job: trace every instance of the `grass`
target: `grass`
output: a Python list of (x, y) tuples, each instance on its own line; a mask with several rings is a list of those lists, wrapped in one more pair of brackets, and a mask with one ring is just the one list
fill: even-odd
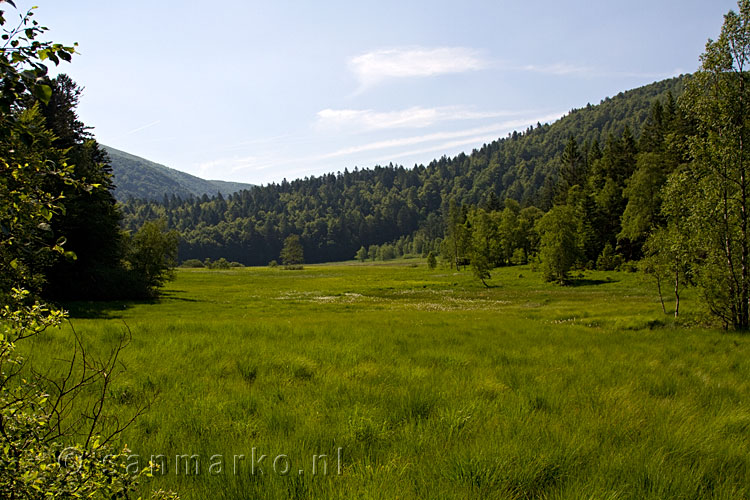
[[(134, 339), (122, 357), (125, 368), (111, 393), (112, 411), (125, 416), (139, 402), (157, 395), (153, 406), (122, 437), (144, 467), (152, 454), (168, 456), (166, 474), (155, 477), (145, 488), (173, 488), (186, 499), (305, 498), (583, 499), (750, 498), (750, 338), (698, 326), (676, 326), (662, 311), (651, 286), (636, 274), (590, 272), (573, 287), (546, 285), (529, 267), (497, 269), (493, 274), (494, 288), (486, 289), (464, 272), (415, 266), (412, 261), (386, 265), (307, 265), (303, 271), (257, 268), (222, 271), (181, 270), (158, 303), (71, 304), (72, 324), (84, 337), (91, 354), (105, 355), (128, 324)], [(68, 350), (70, 334), (68, 327), (33, 341), (34, 357), (42, 364)], [(175, 455), (198, 455), (199, 474), (180, 472), (175, 469)], [(699, 314), (689, 292), (683, 299), (684, 312)], [(312, 474), (313, 455), (328, 455), (316, 461), (317, 474)]]

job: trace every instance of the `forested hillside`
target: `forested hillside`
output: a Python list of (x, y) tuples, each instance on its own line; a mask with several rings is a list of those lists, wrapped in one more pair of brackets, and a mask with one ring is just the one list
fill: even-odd
[(181, 197), (200, 196), (204, 194), (213, 195), (219, 193), (228, 194), (253, 187), (249, 184), (222, 181), (206, 180), (165, 166), (102, 144), (102, 149), (108, 154), (115, 184), (114, 195), (118, 200), (125, 200), (130, 197), (153, 200), (162, 200), (165, 194), (174, 194)]
[(251, 265), (263, 264), (278, 257), (284, 238), (290, 234), (300, 234), (307, 261), (314, 262), (351, 259), (360, 247), (368, 247), (398, 240), (412, 251), (422, 253), (437, 246), (444, 235), (445, 217), (450, 199), (459, 205), (477, 204), (498, 208), (504, 198), (516, 199), (522, 207), (535, 206), (545, 211), (552, 207), (557, 187), (562, 153), (570, 138), (575, 139), (583, 156), (596, 159), (605, 154), (614, 162), (616, 155), (635, 156), (638, 138), (655, 101), (671, 101), (682, 93), (686, 76), (649, 84), (573, 111), (553, 124), (539, 124), (453, 158), (442, 157), (426, 166), (405, 167), (391, 165), (329, 174), (259, 187), (227, 196), (201, 197), (173, 195), (166, 201), (128, 200), (122, 204), (126, 228), (137, 229), (146, 220), (163, 217), (169, 226), (181, 232), (180, 259), (221, 257)]

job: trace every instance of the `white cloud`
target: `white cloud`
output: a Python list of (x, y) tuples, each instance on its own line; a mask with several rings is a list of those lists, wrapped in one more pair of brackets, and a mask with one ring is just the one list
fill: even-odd
[(386, 112), (379, 112), (371, 110), (341, 109), (324, 109), (317, 113), (317, 119), (314, 126), (320, 130), (327, 130), (368, 131), (395, 128), (422, 128), (446, 121), (487, 119), (517, 115), (523, 113), (506, 111), (492, 112), (479, 112), (459, 107), (450, 106), (430, 108), (414, 107), (402, 110)]
[(562, 63), (558, 63), (547, 65), (527, 65), (520, 68), (526, 71), (561, 76), (578, 74), (579, 75), (588, 75), (593, 73), (596, 71), (590, 67), (573, 65), (568, 63), (560, 62)]
[(677, 69), (671, 72), (649, 72), (627, 71), (612, 71), (588, 66), (578, 65), (562, 62), (552, 64), (538, 65), (531, 64), (522, 66), (507, 66), (506, 69), (510, 70), (530, 72), (556, 76), (573, 76), (603, 78), (647, 78), (662, 79), (681, 74), (681, 70)]
[[(228, 172), (234, 173), (243, 170), (251, 170), (256, 171), (261, 170), (275, 166), (275, 162), (273, 158), (268, 157), (250, 156), (234, 156), (222, 158), (200, 163), (197, 166), (200, 176), (207, 179), (216, 178)], [(214, 171), (217, 175), (213, 175)]]
[(124, 135), (130, 135), (152, 127), (161, 123), (161, 120), (157, 120), (139, 127), (128, 132)]
[(489, 65), (475, 50), (461, 47), (444, 47), (442, 48), (426, 48), (392, 49), (373, 51), (354, 57), (350, 60), (350, 67), (358, 79), (363, 88), (375, 85), (387, 79), (400, 78), (433, 76), (442, 74), (459, 73), (483, 69)]
[(514, 128), (524, 127), (537, 122), (544, 123), (559, 118), (564, 113), (555, 113), (541, 117), (520, 119), (503, 122), (483, 127), (479, 127), (457, 131), (445, 132), (439, 132), (417, 136), (378, 141), (345, 148), (319, 156), (318, 160), (340, 157), (364, 152), (403, 147), (429, 142), (452, 140), (464, 137), (477, 136), (485, 137), (506, 132)]
[[(525, 115), (479, 127), (472, 127), (460, 130), (433, 132), (424, 134), (362, 143), (328, 152), (322, 151), (311, 151), (307, 154), (296, 153), (286, 154), (283, 144), (246, 156), (237, 155), (220, 158), (197, 165), (200, 175), (205, 178), (235, 177), (239, 172), (245, 172), (244, 181), (256, 183), (279, 181), (282, 176), (295, 176), (304, 174), (329, 172), (346, 167), (351, 168), (355, 165), (368, 166), (402, 158), (423, 162), (431, 160), (429, 153), (451, 153), (461, 146), (479, 147), (483, 144), (499, 138), (513, 130), (521, 130), (538, 122), (545, 123), (556, 120), (565, 113), (560, 112), (542, 115)], [(360, 117), (362, 110), (347, 110), (354, 113), (340, 113), (346, 121), (348, 116)]]

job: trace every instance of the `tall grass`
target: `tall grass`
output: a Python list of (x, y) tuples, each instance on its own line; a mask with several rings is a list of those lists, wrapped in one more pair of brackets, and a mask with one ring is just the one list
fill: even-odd
[[(112, 411), (124, 415), (142, 401), (155, 397), (151, 410), (121, 437), (144, 464), (152, 455), (165, 455), (168, 467), (145, 488), (174, 488), (186, 499), (295, 498), (420, 498), (576, 499), (750, 498), (750, 366), (747, 337), (698, 326), (676, 325), (662, 312), (652, 289), (633, 273), (590, 273), (574, 287), (546, 286), (530, 268), (496, 269), (491, 290), (473, 282), (468, 273), (395, 264), (308, 266), (303, 272), (268, 269), (182, 270), (158, 303), (93, 305), (72, 303), (72, 325), (83, 335), (91, 355), (105, 355), (127, 325), (134, 340), (123, 356), (124, 370), (111, 392)], [(37, 364), (48, 365), (69, 347), (70, 331), (65, 328), (35, 341), (32, 354)], [(200, 473), (195, 475), (175, 470), (175, 455), (198, 455)], [(699, 316), (696, 301), (683, 300), (688, 325)], [(283, 453), (278, 469), (290, 463), (288, 475), (275, 473), (271, 460)], [(252, 453), (268, 455), (252, 474)], [(317, 475), (312, 474), (313, 456), (327, 455), (317, 461)]]

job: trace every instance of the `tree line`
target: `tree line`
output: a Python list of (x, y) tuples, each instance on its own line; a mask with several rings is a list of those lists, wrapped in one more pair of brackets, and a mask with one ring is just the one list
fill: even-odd
[(425, 255), (436, 250), (453, 266), (469, 265), (485, 284), (493, 267), (537, 260), (548, 280), (566, 283), (571, 269), (639, 267), (654, 277), (663, 304), (665, 289), (672, 290), (677, 315), (682, 287), (699, 285), (708, 309), (727, 326), (742, 329), (750, 327), (750, 225), (747, 202), (748, 76), (750, 6), (746, 0), (739, 0), (738, 11), (727, 14), (719, 39), (708, 41), (698, 72), (649, 85), (570, 113), (552, 125), (537, 125), (464, 154), (408, 168), (390, 165), (258, 186), (232, 195), (183, 199), (166, 195), (162, 202), (128, 199), (122, 206), (125, 226), (133, 230), (148, 220), (161, 219), (182, 235), (179, 252), (183, 259), (225, 258), (245, 264), (262, 265), (278, 256), (285, 237), (298, 234), (307, 259), (312, 262), (371, 257), (388, 258), (395, 252), (395, 243), (408, 236)]
[[(73, 111), (80, 90), (66, 77), (49, 78), (47, 65), (71, 60), (76, 47), (42, 40), (47, 29), (35, 21), (33, 10), (21, 15), (16, 23), (7, 22), (5, 7), (15, 7), (13, 0), (6, 0), (0, 6), (0, 26), (3, 42), (0, 46), (0, 460), (0, 488), (3, 498), (129, 498), (137, 491), (139, 482), (148, 477), (148, 471), (127, 468), (128, 448), (115, 445), (118, 436), (147, 408), (141, 405), (130, 415), (111, 419), (104, 408), (120, 366), (119, 355), (130, 339), (124, 334), (106, 359), (94, 359), (86, 355), (81, 338), (72, 329), (75, 350), (58, 369), (42, 374), (17, 352), (18, 345), (61, 325), (67, 313), (40, 300), (39, 293), (66, 276), (78, 279), (66, 265), (83, 273), (75, 287), (108, 274), (96, 267), (122, 266), (131, 280), (143, 279), (143, 241), (151, 238), (146, 232), (135, 235), (131, 246), (124, 247), (117, 211), (108, 192), (110, 187), (104, 159)], [(114, 249), (125, 253), (122, 261), (115, 263), (104, 253)], [(86, 235), (83, 227), (88, 218), (101, 234)], [(165, 500), (178, 498), (171, 492), (156, 491), (152, 497)], [(97, 251), (87, 245), (102, 245)], [(83, 393), (90, 404), (81, 401)]]
[[(350, 259), (362, 247), (394, 245), (403, 237), (412, 238), (420, 254), (435, 250), (445, 235), (445, 219), (451, 200), (460, 205), (502, 204), (502, 200), (513, 199), (523, 208), (534, 206), (546, 212), (555, 202), (561, 155), (571, 137), (575, 138), (581, 150), (592, 155), (603, 154), (611, 138), (620, 138), (626, 130), (633, 142), (648, 119), (651, 102), (671, 92), (676, 96), (682, 92), (685, 76), (648, 85), (572, 112), (554, 124), (540, 124), (485, 145), (469, 154), (440, 158), (427, 165), (417, 165), (412, 168), (391, 165), (340, 172), (260, 186), (226, 196), (180, 197), (166, 194), (160, 202), (130, 198), (121, 204), (125, 228), (135, 232), (146, 220), (162, 219), (181, 234), (179, 259), (227, 259), (249, 265), (263, 265), (278, 257), (284, 240), (289, 234), (299, 234), (309, 263)], [(613, 150), (607, 156), (614, 158), (620, 152)]]
[(26, 227), (25, 241), (0, 247), (0, 260), (7, 272), (1, 277), (3, 291), (22, 284), (27, 289), (56, 300), (89, 299), (142, 298), (154, 296), (169, 275), (177, 257), (178, 232), (167, 230), (162, 221), (147, 221), (135, 231), (127, 232), (121, 229), (122, 215), (112, 194), (114, 187), (108, 158), (87, 127), (78, 119), (76, 111), (82, 89), (66, 75), (62, 74), (53, 79), (46, 78), (44, 100), (32, 94), (23, 94), (6, 112), (13, 123), (3, 128), (0, 137), (0, 153), (5, 157), (22, 158), (29, 162), (44, 162), (61, 175), (37, 172), (36, 177), (24, 178), (11, 168), (5, 171), (3, 187), (9, 194), (3, 200), (4, 229), (11, 224), (15, 208), (11, 194), (24, 182), (34, 182), (37, 189), (54, 194), (61, 209), (53, 218), (51, 212), (45, 211), (45, 220), (32, 227)]

